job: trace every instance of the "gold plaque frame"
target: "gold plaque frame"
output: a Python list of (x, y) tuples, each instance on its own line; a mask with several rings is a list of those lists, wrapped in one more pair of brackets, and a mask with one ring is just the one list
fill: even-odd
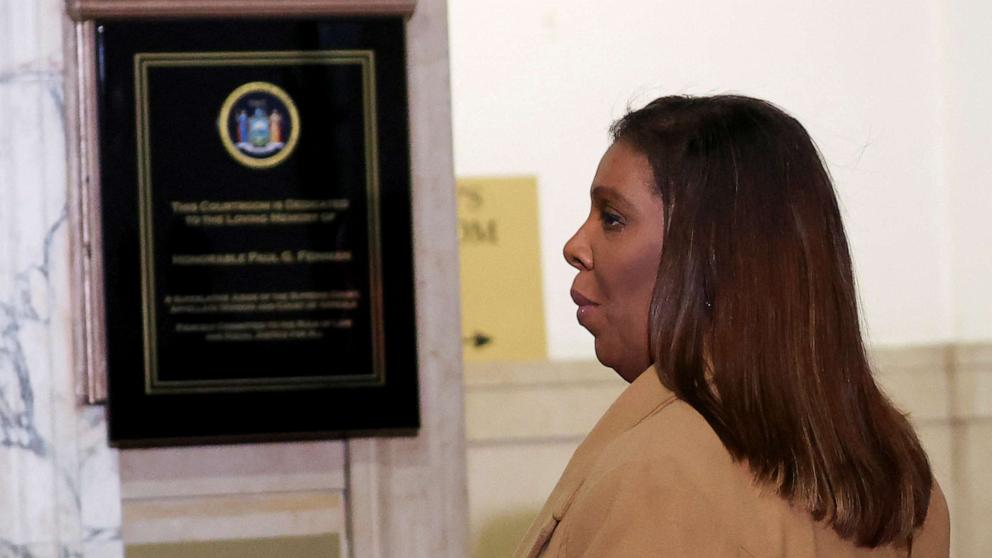
[[(374, 52), (366, 50), (326, 50), (320, 51), (210, 52), (140, 53), (134, 56), (134, 64), (138, 169), (138, 189), (145, 388), (145, 394), (200, 393), (228, 393), (329, 387), (361, 387), (381, 385), (385, 382), (385, 364), (379, 225), (379, 171), (377, 139), (375, 64)], [(282, 377), (276, 381), (266, 378), (221, 380), (162, 381), (158, 374), (154, 257), (154, 227), (152, 221), (152, 193), (148, 95), (149, 91), (148, 70), (157, 67), (253, 66), (266, 65), (288, 66), (301, 64), (357, 65), (361, 68), (366, 168), (366, 192), (369, 272), (369, 303), (371, 332), (373, 347), (372, 374)]]

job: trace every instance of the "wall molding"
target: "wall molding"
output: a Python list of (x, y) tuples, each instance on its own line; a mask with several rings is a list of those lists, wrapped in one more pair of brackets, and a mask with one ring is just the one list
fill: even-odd
[(352, 15), (395, 15), (410, 16), (414, 10), (417, 0), (66, 0), (66, 12), (76, 21), (91, 19), (144, 18), (239, 17), (318, 17)]
[[(558, 361), (468, 362), (464, 367), (467, 436), (470, 444), (532, 443), (536, 440), (563, 439), (581, 439), (626, 384), (614, 371), (593, 360)], [(992, 343), (947, 344), (874, 347), (869, 352), (877, 381), (884, 391), (918, 426), (973, 420), (992, 420)]]

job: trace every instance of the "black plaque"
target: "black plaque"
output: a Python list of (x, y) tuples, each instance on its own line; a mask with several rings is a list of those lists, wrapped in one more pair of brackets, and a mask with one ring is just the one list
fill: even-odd
[(414, 313), (404, 29), (402, 18), (303, 21), (117, 21), (98, 23), (102, 227), (104, 232), (110, 443), (122, 446), (344, 436), (353, 433), (414, 433), (419, 424)]

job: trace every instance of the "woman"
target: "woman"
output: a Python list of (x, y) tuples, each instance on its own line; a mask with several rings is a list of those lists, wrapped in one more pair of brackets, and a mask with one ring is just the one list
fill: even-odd
[(947, 506), (912, 427), (874, 384), (861, 337), (851, 259), (831, 181), (808, 134), (797, 121), (770, 104), (747, 96), (663, 97), (624, 117), (612, 126), (613, 143), (601, 161), (592, 184), (590, 216), (565, 246), (565, 259), (578, 270), (572, 289), (579, 322), (594, 335), (597, 358), (631, 383), (578, 448), (537, 520), (518, 548), (516, 556), (587, 557), (694, 556), (896, 556), (947, 557), (950, 539)]

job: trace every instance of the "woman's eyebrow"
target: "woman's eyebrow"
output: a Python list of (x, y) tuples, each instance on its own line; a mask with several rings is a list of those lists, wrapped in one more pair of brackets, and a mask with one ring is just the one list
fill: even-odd
[(607, 185), (597, 184), (592, 189), (590, 193), (591, 199), (595, 202), (607, 202), (616, 206), (620, 210), (632, 210), (634, 206), (627, 198), (614, 188)]

